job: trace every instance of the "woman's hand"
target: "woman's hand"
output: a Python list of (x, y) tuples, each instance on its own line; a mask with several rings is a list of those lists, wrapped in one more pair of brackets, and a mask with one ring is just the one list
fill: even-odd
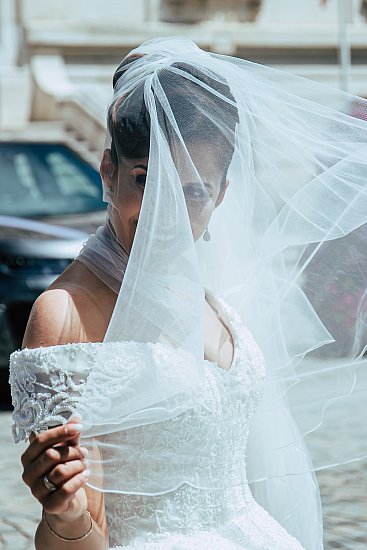
[[(29, 487), (33, 495), (41, 504), (48, 515), (54, 514), (64, 521), (74, 521), (86, 513), (88, 502), (84, 486), (88, 478), (89, 472), (86, 458), (88, 451), (80, 446), (80, 434), (82, 427), (79, 419), (74, 417), (69, 420), (67, 424), (50, 429), (39, 434), (30, 436), (30, 443), (21, 458), (24, 471), (22, 476), (23, 480)], [(43, 482), (46, 475), (48, 480), (58, 488), (54, 491), (48, 490)]]

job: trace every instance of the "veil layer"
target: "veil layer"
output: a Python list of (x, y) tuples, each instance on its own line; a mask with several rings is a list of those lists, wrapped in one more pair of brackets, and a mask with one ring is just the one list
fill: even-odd
[[(96, 473), (92, 484), (102, 491), (157, 493), (160, 481), (129, 479), (115, 474), (117, 461), (139, 461), (136, 430), (149, 423), (170, 420), (200, 404), (205, 394), (204, 355), (204, 311), (205, 289), (211, 289), (236, 310), (253, 335), (265, 359), (266, 373), (262, 400), (250, 427), (247, 460), (247, 478), (257, 499), (308, 549), (321, 548), (321, 509), (315, 471), (367, 457), (366, 437), (355, 438), (366, 423), (365, 401), (367, 389), (366, 361), (367, 267), (365, 245), (367, 214), (367, 101), (283, 72), (235, 58), (204, 52), (187, 39), (157, 39), (146, 42), (133, 51), (117, 73), (111, 105), (117, 123), (109, 128), (117, 156), (134, 157), (134, 147), (145, 147), (149, 160), (143, 198), (132, 249), (123, 269), (113, 256), (95, 256), (90, 269), (101, 270), (122, 284), (104, 342), (125, 342), (126, 358), (145, 345), (151, 350), (148, 360), (141, 358), (141, 372), (145, 372), (147, 383), (140, 386), (138, 396), (121, 404), (122, 372), (106, 373), (106, 365), (102, 363), (91, 372), (77, 410), (86, 426), (85, 440), (97, 440), (102, 455), (103, 477)], [(185, 469), (176, 468), (161, 482), (167, 491), (184, 482), (215, 489), (235, 483), (231, 476), (219, 475), (209, 479), (204, 470), (192, 480)], [(120, 208), (118, 188), (108, 200), (112, 226)], [(123, 133), (129, 134), (131, 124), (138, 143), (127, 140), (127, 151), (117, 149)], [(210, 241), (202, 240), (206, 209), (214, 210), (209, 222)], [(342, 443), (330, 450), (319, 442), (334, 438)], [(113, 434), (124, 432), (125, 445), (113, 445)], [(223, 201), (214, 209), (217, 188), (226, 189)], [(96, 244), (90, 240), (79, 259), (83, 260)], [(139, 130), (149, 125), (149, 141)], [(208, 445), (215, 434), (207, 434)]]

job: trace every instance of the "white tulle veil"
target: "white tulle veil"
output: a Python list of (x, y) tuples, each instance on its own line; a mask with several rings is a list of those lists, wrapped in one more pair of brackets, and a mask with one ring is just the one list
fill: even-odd
[[(110, 110), (114, 110), (115, 124), (109, 128), (117, 157), (126, 154), (118, 146), (121, 132), (130, 132), (130, 125), (149, 125), (149, 160), (142, 205), (132, 248), (128, 256), (113, 230), (113, 210), (118, 211), (117, 191), (104, 195), (109, 203), (109, 221), (87, 244), (80, 258), (119, 294), (104, 341), (126, 342), (126, 353), (136, 354), (136, 344), (144, 342), (151, 351), (151, 363), (139, 365), (145, 374), (128, 399), (121, 400), (121, 389), (130, 390), (116, 369), (106, 378), (106, 365), (97, 366), (89, 377), (78, 411), (86, 428), (84, 439), (98, 441), (103, 469), (95, 468), (91, 485), (104, 491), (156, 494), (174, 489), (184, 481), (198, 487), (222, 488), (241, 482), (225, 472), (213, 480), (204, 469), (193, 477), (185, 457), (167, 457), (166, 476), (153, 472), (148, 478), (125, 479), (117, 463), (139, 461), (139, 429), (148, 423), (172, 420), (201, 403), (205, 394), (204, 357), (204, 311), (205, 289), (211, 289), (233, 306), (253, 335), (265, 358), (266, 376), (261, 404), (252, 422), (247, 453), (247, 477), (256, 499), (309, 550), (322, 547), (321, 504), (314, 471), (367, 457), (366, 439), (354, 441), (356, 424), (367, 425), (365, 407), (367, 381), (364, 354), (366, 346), (367, 126), (367, 101), (271, 68), (239, 59), (205, 52), (187, 39), (154, 39), (133, 50), (116, 74)], [(210, 242), (195, 234), (203, 212), (216, 190), (229, 181), (222, 203), (215, 208), (208, 225)], [(328, 447), (318, 443), (335, 434), (342, 444), (329, 456)], [(114, 446), (115, 432), (124, 433), (124, 445)], [(208, 446), (214, 434), (207, 434)], [(165, 452), (157, 443), (157, 453)]]

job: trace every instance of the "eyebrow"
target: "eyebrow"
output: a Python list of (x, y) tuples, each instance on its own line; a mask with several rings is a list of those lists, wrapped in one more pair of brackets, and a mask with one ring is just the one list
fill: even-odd
[[(195, 181), (187, 181), (189, 182), (184, 182), (183, 186), (184, 185), (186, 186), (194, 184), (197, 185), (201, 185), (201, 182)], [(214, 186), (211, 183), (203, 181), (204, 186), (208, 187), (214, 190)]]
[(207, 182), (203, 182), (205, 186), (211, 188), (213, 190), (215, 189), (213, 185)]

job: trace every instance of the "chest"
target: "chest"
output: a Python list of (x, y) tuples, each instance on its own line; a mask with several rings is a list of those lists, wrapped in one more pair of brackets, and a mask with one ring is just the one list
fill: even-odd
[[(206, 301), (204, 315), (205, 334), (204, 349), (204, 358), (227, 370), (231, 367), (234, 351), (233, 339), (230, 331), (225, 321), (220, 316), (213, 303)], [(115, 294), (108, 292), (106, 295), (100, 296), (96, 304), (93, 300), (90, 305), (90, 312), (86, 311), (81, 324), (81, 341), (97, 342), (102, 341), (112, 314), (116, 298)]]
[(218, 364), (222, 368), (229, 370), (233, 359), (234, 349), (234, 343), (230, 331), (222, 319), (220, 319), (217, 312), (206, 302), (205, 311), (205, 334), (204, 355), (205, 359)]

